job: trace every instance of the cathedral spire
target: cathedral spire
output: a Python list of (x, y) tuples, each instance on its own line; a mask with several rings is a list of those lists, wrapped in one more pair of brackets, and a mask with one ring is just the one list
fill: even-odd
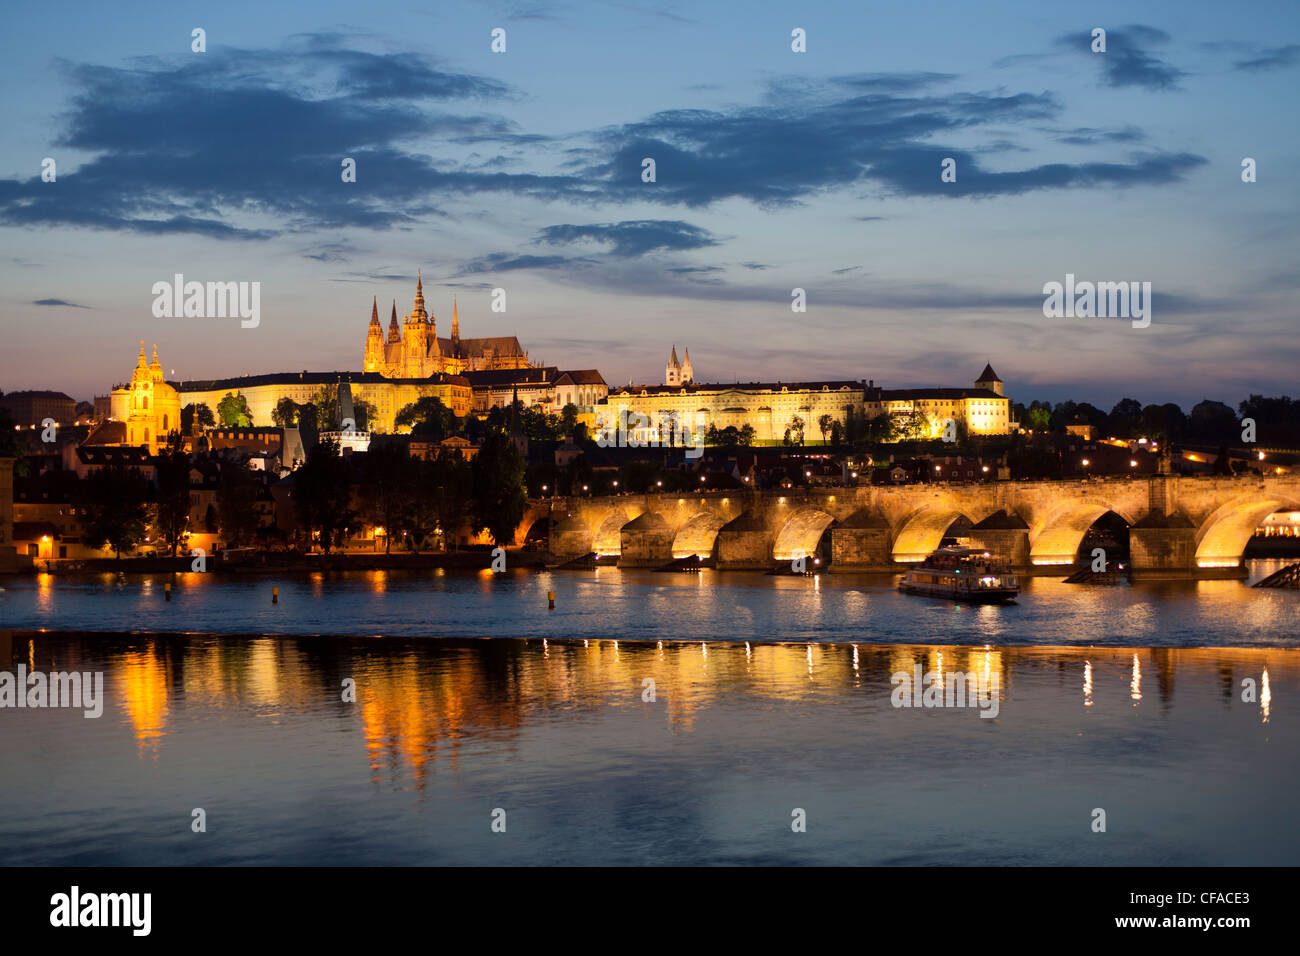
[(417, 275), (417, 289), (414, 301), (414, 306), (409, 318), (409, 321), (413, 323), (418, 322), (422, 323), (427, 321), (427, 314), (425, 308), (425, 302), (422, 290), (422, 276), (418, 270)]
[(376, 329), (380, 328), (379, 323), (377, 309), (377, 297), (375, 297), (372, 303), (372, 314), (370, 322), (371, 326)]
[(393, 304), (387, 340), (388, 343), (395, 343), (400, 341), (401, 335), (398, 324), (395, 300), (394, 299)]
[(145, 341), (141, 339), (140, 346), (140, 352), (137, 365), (137, 368), (146, 368), (147, 364), (145, 350)]

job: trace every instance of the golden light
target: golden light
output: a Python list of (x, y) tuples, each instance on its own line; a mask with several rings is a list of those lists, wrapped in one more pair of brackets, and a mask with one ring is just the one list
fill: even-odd
[(1084, 458), (1086, 459), (1082, 459), (1082, 465), (1086, 467), (1090, 465), (1090, 463), (1089, 459)]
[(1136, 460), (1131, 459), (1130, 462), (1130, 467), (1137, 467), (1138, 463)]

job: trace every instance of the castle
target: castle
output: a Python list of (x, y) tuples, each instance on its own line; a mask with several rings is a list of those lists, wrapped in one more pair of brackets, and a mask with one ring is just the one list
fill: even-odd
[(422, 289), (422, 277), (418, 276), (414, 305), (399, 328), (395, 300), (386, 339), (380, 324), (377, 308), (377, 297), (373, 302), (363, 357), (363, 371), (376, 373), (390, 379), (421, 379), (438, 374), (458, 374), (469, 371), (536, 368), (515, 336), (461, 339), (457, 307), (454, 301), (450, 337), (440, 338), (437, 334), (435, 316), (426, 310)]

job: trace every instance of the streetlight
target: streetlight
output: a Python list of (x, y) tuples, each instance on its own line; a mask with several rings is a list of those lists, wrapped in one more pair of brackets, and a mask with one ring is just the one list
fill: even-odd
[(1082, 465), (1087, 468), (1090, 464), (1090, 463), (1089, 459), (1084, 458), (1086, 459), (1082, 459)]
[(663, 483), (662, 480), (657, 480), (656, 483), (657, 487), (661, 488)]
[(1134, 468), (1138, 466), (1138, 462), (1135, 460), (1130, 459), (1130, 467), (1134, 467)]

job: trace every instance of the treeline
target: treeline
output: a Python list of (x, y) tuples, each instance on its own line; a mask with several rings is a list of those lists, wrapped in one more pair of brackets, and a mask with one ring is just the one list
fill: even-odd
[(1293, 447), (1300, 443), (1300, 403), (1286, 396), (1272, 397), (1253, 394), (1238, 405), (1237, 412), (1223, 402), (1203, 400), (1186, 413), (1175, 403), (1143, 405), (1133, 398), (1122, 398), (1108, 413), (1088, 403), (1068, 401), (1055, 404), (1033, 401), (1027, 406), (1017, 402), (1013, 407), (1022, 427), (1036, 431), (1064, 433), (1068, 425), (1092, 425), (1095, 437), (1111, 437), (1128, 440), (1145, 437), (1158, 441), (1213, 444), (1242, 442), (1243, 422), (1248, 418), (1255, 422), (1255, 441), (1260, 444)]

